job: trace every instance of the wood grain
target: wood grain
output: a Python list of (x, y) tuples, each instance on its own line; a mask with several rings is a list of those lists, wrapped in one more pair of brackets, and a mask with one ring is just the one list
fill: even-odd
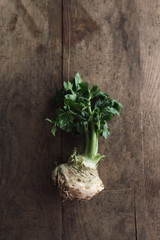
[(160, 116), (160, 38), (160, 1), (150, 1), (146, 0), (144, 1), (138, 1), (139, 7), (140, 29), (140, 40), (141, 56), (140, 56), (142, 72), (141, 87), (141, 115), (142, 121), (143, 139), (143, 149), (142, 147), (144, 166), (144, 204), (143, 208), (145, 213), (144, 216), (144, 221), (147, 227), (139, 233), (139, 239), (147, 239), (160, 240), (160, 160), (160, 120), (159, 122)]
[[(106, 155), (106, 159), (102, 161), (99, 168), (100, 174), (107, 190), (100, 195), (94, 198), (90, 204), (84, 205), (74, 202), (69, 209), (69, 204), (63, 206), (63, 220), (64, 236), (64, 240), (75, 239), (137, 239), (137, 235), (135, 195), (135, 185), (141, 185), (143, 166), (141, 147), (141, 142), (142, 136), (141, 132), (140, 109), (140, 56), (139, 31), (136, 1), (100, 1), (76, 1), (76, 4), (71, 1), (64, 1), (64, 20), (65, 24), (64, 33), (64, 40), (67, 44), (64, 43), (63, 62), (63, 72), (65, 80), (69, 80), (77, 71), (81, 74), (83, 79), (90, 82), (90, 86), (97, 84), (104, 92), (109, 92), (112, 97), (119, 100), (124, 106), (120, 119), (116, 118), (109, 125), (112, 131), (110, 136), (106, 141), (100, 140), (99, 148), (99, 152)], [(119, 217), (118, 221), (119, 226), (116, 230), (114, 219), (120, 212), (116, 208), (119, 204), (119, 196), (126, 205), (130, 205), (130, 213), (129, 215), (132, 220), (128, 223), (128, 213), (124, 211), (124, 215)], [(85, 9), (86, 14), (84, 19), (90, 18), (98, 28), (84, 37), (82, 33), (86, 31), (86, 24), (80, 23), (79, 16), (82, 20), (83, 11), (80, 9)], [(67, 140), (68, 135), (64, 135), (63, 142), (64, 161), (66, 157), (66, 151), (75, 145), (77, 141), (69, 142)], [(111, 224), (104, 209), (114, 209), (110, 213)], [(79, 29), (79, 23), (84, 28), (79, 32), (75, 31), (75, 21), (77, 24), (77, 29)], [(108, 204), (106, 199), (110, 199), (114, 199), (114, 207)], [(72, 36), (80, 41), (70, 43)], [(128, 191), (129, 198), (127, 198), (123, 191)], [(79, 34), (82, 34), (83, 38), (74, 36)], [(94, 209), (97, 209), (98, 215), (94, 214)], [(97, 208), (97, 198), (100, 202)], [(129, 229), (123, 227), (128, 224)], [(113, 191), (118, 191), (114, 196)], [(69, 48), (65, 47), (68, 43)], [(76, 16), (75, 12), (79, 13)]]
[[(125, 0), (121, 1), (117, 0), (49, 0), (45, 1), (39, 0), (8, 0), (0, 2), (0, 97), (0, 240), (7, 240), (76, 240), (133, 240), (160, 240), (160, 234), (160, 167), (159, 163), (160, 149), (160, 124), (159, 120), (160, 116), (160, 79), (160, 39), (160, 0)], [(65, 162), (73, 147), (79, 145), (81, 139), (71, 138), (69, 134), (58, 132), (56, 138), (52, 137), (49, 123), (44, 121), (52, 107), (50, 101), (57, 89), (62, 87), (62, 79), (67, 81), (79, 72), (83, 79), (89, 82), (91, 87), (94, 83), (124, 105), (120, 118), (116, 118), (108, 125), (111, 129), (111, 136), (105, 141), (100, 139), (99, 152), (107, 157), (99, 164), (99, 172), (106, 189), (87, 203), (74, 202), (62, 202), (57, 193), (53, 188), (51, 180), (51, 172), (56, 162)]]
[[(61, 137), (59, 134), (55, 140), (50, 133), (50, 126), (45, 120), (51, 108), (50, 101), (54, 94), (56, 89), (61, 86), (61, 42), (62, 38), (61, 5), (61, 1), (47, 1), (46, 9), (37, 9), (35, 2), (30, 3), (27, 1), (14, 0), (16, 1), (4, 1), (0, 8), (1, 50), (0, 64), (1, 68), (0, 89), (0, 100), (1, 104), (0, 109), (0, 159), (1, 157), (0, 172), (1, 177), (0, 186), (0, 206), (1, 210), (0, 237), (1, 240), (20, 240), (61, 239), (61, 203), (57, 194), (53, 189), (51, 179), (51, 172), (55, 162), (61, 158)], [(47, 19), (45, 19), (42, 10), (46, 11)], [(40, 3), (44, 1), (36, 1)]]
[(120, 240), (135, 240), (134, 214), (134, 207), (133, 209), (134, 201), (133, 196), (131, 191), (108, 191), (104, 190), (104, 191), (88, 202), (86, 203), (75, 202), (69, 203), (64, 203), (63, 209), (64, 209), (64, 229), (63, 239), (66, 240), (75, 240), (75, 239), (79, 240), (83, 239), (88, 240), (92, 239), (95, 240), (101, 240), (108, 239), (117, 240), (117, 238)]

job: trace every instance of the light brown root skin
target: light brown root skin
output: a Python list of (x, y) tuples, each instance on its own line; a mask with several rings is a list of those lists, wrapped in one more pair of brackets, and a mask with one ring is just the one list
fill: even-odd
[(94, 169), (83, 166), (80, 168), (78, 167), (74, 164), (65, 163), (60, 165), (55, 169), (54, 169), (52, 173), (52, 177), (54, 184), (58, 186), (58, 189), (60, 194), (64, 200), (68, 200), (67, 199), (71, 200), (76, 199), (82, 201), (87, 201), (100, 192), (104, 189), (104, 185), (99, 177), (97, 169)]

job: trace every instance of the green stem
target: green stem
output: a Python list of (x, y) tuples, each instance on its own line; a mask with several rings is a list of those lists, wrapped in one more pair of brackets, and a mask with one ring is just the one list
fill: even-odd
[(89, 135), (87, 126), (84, 126), (85, 140), (85, 144), (83, 156), (84, 154), (84, 156), (88, 154), (89, 144)]
[(90, 131), (90, 135), (89, 132), (88, 128), (84, 127), (85, 137), (85, 147), (83, 155), (87, 158), (92, 159), (97, 155), (98, 151), (98, 135), (95, 130), (94, 122), (90, 122), (91, 126)]
[(89, 153), (88, 153), (90, 158), (93, 158), (96, 154), (97, 156), (98, 150), (98, 135), (95, 130), (94, 122), (92, 120), (91, 125), (91, 137), (89, 149)]
[(89, 97), (88, 104), (88, 110), (90, 115), (94, 115), (93, 114), (91, 107), (91, 102)]
[[(90, 123), (90, 129), (88, 129), (88, 126), (84, 126), (85, 138), (85, 146), (83, 155), (87, 158), (89, 158), (91, 160), (97, 155), (98, 151), (98, 134), (96, 132), (94, 122), (93, 120)], [(88, 107), (88, 111), (89, 113), (92, 118), (93, 119), (93, 112), (92, 112), (90, 99), (89, 98)]]

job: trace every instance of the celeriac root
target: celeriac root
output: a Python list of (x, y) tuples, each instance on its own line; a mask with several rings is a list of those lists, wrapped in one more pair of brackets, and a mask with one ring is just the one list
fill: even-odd
[(74, 164), (70, 163), (65, 163), (60, 165), (53, 170), (52, 174), (52, 178), (54, 182), (54, 184), (58, 186), (58, 189), (61, 196), (64, 200), (68, 199), (71, 200), (76, 199), (82, 201), (87, 201), (100, 192), (104, 189), (104, 185), (99, 177), (97, 169), (90, 168), (85, 166), (83, 164), (81, 168), (80, 168)]

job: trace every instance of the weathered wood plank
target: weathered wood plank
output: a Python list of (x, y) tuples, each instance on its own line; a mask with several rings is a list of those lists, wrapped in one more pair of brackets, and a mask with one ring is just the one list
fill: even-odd
[(141, 202), (141, 207), (144, 212), (140, 217), (142, 222), (142, 215), (143, 217), (143, 221), (146, 225), (146, 228), (142, 228), (138, 235), (138, 239), (143, 240), (159, 240), (160, 238), (160, 160), (160, 119), (160, 58), (160, 42), (159, 38), (160, 34), (160, 1), (152, 1), (146, 0), (144, 1), (137, 1), (139, 12), (140, 41), (141, 56), (140, 57), (142, 73), (141, 84), (141, 113), (142, 119), (143, 141), (142, 140), (143, 145), (142, 152), (143, 150), (144, 172), (144, 178), (145, 182), (143, 194), (143, 199), (144, 203), (143, 208)]
[[(159, 192), (160, 188), (159, 167), (159, 157), (160, 153), (159, 140), (159, 65), (160, 59), (159, 22), (160, 6), (159, 1), (141, 0), (125, 1), (91, 0), (63, 0), (63, 70), (61, 64), (62, 48), (62, 1), (37, 1), (18, 0), (10, 1), (0, 1), (0, 27), (1, 31), (0, 46), (0, 103), (0, 154), (1, 158), (0, 171), (1, 176), (0, 189), (0, 206), (1, 210), (0, 239), (5, 240), (20, 239), (25, 240), (48, 239), (65, 240), (84, 239), (115, 240), (119, 239), (158, 240), (160, 236), (160, 217)], [(61, 202), (57, 194), (53, 191), (51, 179), (51, 171), (53, 167), (54, 161), (61, 161), (61, 136), (60, 132), (54, 139), (50, 134), (50, 126), (44, 121), (46, 114), (50, 111), (49, 102), (56, 89), (60, 88), (62, 69), (63, 71), (63, 80), (68, 80), (78, 71), (91, 85), (97, 84), (106, 92), (110, 93), (112, 98), (117, 98), (124, 106), (121, 116), (110, 123), (111, 135), (106, 141), (100, 140), (99, 152), (106, 155), (106, 159), (100, 163), (100, 174), (106, 187), (105, 191), (95, 197), (89, 203), (65, 202), (62, 207), (63, 211), (63, 219), (61, 215)], [(64, 162), (79, 140), (75, 138), (71, 139), (69, 135), (63, 134), (62, 154)]]
[[(64, 22), (69, 24), (64, 31), (65, 36), (64, 40), (78, 34), (83, 35), (86, 31), (85, 24), (81, 24), (83, 27), (80, 32), (72, 30), (77, 28), (73, 28), (69, 27), (77, 22), (79, 28), (79, 21), (73, 18), (84, 18), (80, 15), (84, 13), (79, 11), (82, 7), (87, 9), (89, 17), (91, 16), (97, 28), (94, 32), (86, 34), (82, 40), (73, 44), (71, 48), (64, 48), (64, 79), (70, 79), (77, 71), (81, 73), (83, 79), (89, 81), (91, 86), (93, 84), (98, 84), (105, 92), (109, 92), (112, 97), (121, 101), (124, 107), (120, 118), (116, 118), (110, 125), (112, 131), (110, 136), (106, 141), (100, 140), (99, 152), (106, 154), (106, 160), (101, 164), (108, 172), (101, 172), (103, 180), (107, 188), (114, 189), (118, 189), (132, 186), (136, 178), (135, 166), (140, 163), (141, 157), (141, 135), (140, 131), (139, 106), (140, 97), (139, 86), (139, 47), (138, 42), (139, 36), (139, 32), (136, 20), (136, 7), (133, 2), (130, 6), (129, 1), (123, 1), (123, 5), (120, 1), (109, 1), (104, 4), (104, 1), (97, 1), (92, 4), (89, 2), (81, 1), (81, 8), (78, 7), (78, 0), (75, 5), (72, 1), (66, 1), (66, 5), (64, 11)], [(72, 12), (77, 8), (77, 15)], [(77, 39), (79, 37), (72, 37)]]
[(130, 191), (122, 191), (124, 190), (116, 191), (108, 191), (104, 190), (104, 191), (88, 202), (86, 203), (74, 202), (70, 203), (64, 203), (63, 210), (64, 217), (64, 221), (63, 232), (64, 230), (63, 239), (66, 240), (83, 240), (81, 239), (90, 240), (109, 240), (107, 239), (116, 240), (135, 240), (134, 213), (134, 205), (133, 192), (129, 190)]
[[(100, 140), (99, 148), (99, 152), (106, 155), (106, 159), (102, 161), (99, 168), (101, 176), (106, 187), (109, 191), (103, 193), (95, 198), (84, 207), (83, 218), (80, 204), (75, 202), (71, 205), (63, 205), (64, 215), (63, 225), (64, 229), (64, 239), (67, 240), (76, 238), (81, 239), (118, 239), (133, 239), (137, 238), (136, 220), (135, 201), (130, 199), (134, 199), (134, 187), (140, 185), (143, 178), (143, 167), (141, 147), (141, 132), (140, 109), (140, 65), (139, 61), (140, 57), (138, 18), (136, 1), (115, 1), (117, 0), (109, 1), (66, 1), (64, 3), (64, 33), (63, 31), (64, 39), (63, 66), (64, 80), (69, 80), (77, 71), (81, 74), (83, 79), (90, 82), (90, 85), (96, 84), (100, 86), (103, 91), (110, 93), (111, 97), (119, 100), (125, 106), (119, 119), (117, 118), (109, 125), (112, 131), (110, 136), (106, 141)], [(114, 219), (119, 210), (115, 210), (119, 203), (118, 197), (112, 195), (111, 190), (118, 190), (120, 195), (126, 205), (130, 204), (132, 211), (129, 213), (133, 223), (128, 224), (128, 228), (133, 230), (128, 232), (127, 228), (123, 231), (123, 222), (125, 218), (127, 225), (127, 210), (123, 217), (119, 219), (120, 228), (116, 231)], [(99, 217), (95, 217), (92, 225), (92, 220), (95, 208), (102, 214), (102, 219), (105, 215), (103, 206), (109, 204), (106, 200), (106, 197), (115, 199), (115, 203), (110, 214), (111, 221), (110, 232), (106, 226), (106, 231)], [(64, 135), (63, 144), (64, 161), (66, 156), (65, 153), (70, 150), (76, 143), (75, 139), (68, 142), (68, 136)], [(124, 189), (129, 189), (129, 200), (123, 194)], [(75, 237), (71, 237), (74, 226), (77, 230), (73, 232)], [(87, 22), (87, 18), (90, 23), (88, 30)], [(97, 198), (99, 202), (98, 208), (96, 204)], [(87, 226), (87, 230), (83, 224), (83, 220)], [(106, 216), (106, 223), (108, 221)]]
[(57, 87), (61, 87), (61, 39), (62, 41), (61, 1), (45, 1), (45, 7), (39, 7), (44, 5), (44, 1), (35, 1), (17, 0), (11, 1), (1, 1), (0, 8), (1, 49), (0, 64), (0, 100), (1, 104), (0, 109), (0, 155), (1, 159), (0, 172), (1, 177), (0, 192), (0, 203), (1, 213), (0, 236), (0, 240), (22, 239), (20, 240), (61, 239), (61, 205), (59, 197), (53, 190), (51, 179), (51, 172), (55, 160), (58, 160), (61, 156), (61, 138), (59, 134), (55, 140), (50, 133), (50, 126), (45, 120), (50, 109), (49, 103)]

